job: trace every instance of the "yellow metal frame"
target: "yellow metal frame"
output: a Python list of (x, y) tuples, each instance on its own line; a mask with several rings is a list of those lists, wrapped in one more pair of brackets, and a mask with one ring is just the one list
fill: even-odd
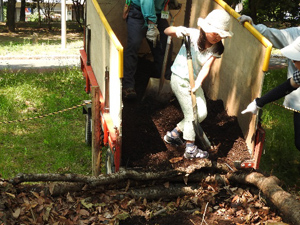
[(119, 53), (119, 59), (120, 59), (118, 63), (119, 65), (119, 78), (123, 78), (123, 47), (116, 36), (108, 22), (99, 5), (97, 1), (98, 0), (92, 0), (92, 1), (97, 12), (105, 28), (114, 44)]
[[(245, 28), (249, 30), (258, 40), (259, 41), (266, 47), (266, 54), (265, 56), (262, 70), (265, 72), (269, 70), (268, 69), (271, 53), (272, 47), (272, 43), (256, 30), (249, 22), (245, 22), (244, 25)], [(241, 15), (234, 11), (228, 4), (221, 0), (213, 0), (216, 2), (222, 7), (230, 14), (237, 19), (237, 17), (238, 19)]]

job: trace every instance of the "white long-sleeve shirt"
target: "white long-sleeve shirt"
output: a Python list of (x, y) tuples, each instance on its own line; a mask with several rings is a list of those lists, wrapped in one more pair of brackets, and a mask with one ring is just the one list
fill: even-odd
[[(300, 36), (300, 27), (294, 27), (283, 29), (270, 28), (262, 24), (257, 24), (259, 25), (253, 25), (258, 31), (272, 43), (274, 48), (281, 49), (292, 43), (296, 38)], [(285, 97), (284, 105), (288, 107), (292, 108), (296, 110), (300, 110), (300, 88), (299, 88), (295, 91), (294, 91)], [(287, 78), (288, 78), (292, 77), (294, 72), (297, 70), (293, 63), (289, 58), (288, 61), (288, 69)]]

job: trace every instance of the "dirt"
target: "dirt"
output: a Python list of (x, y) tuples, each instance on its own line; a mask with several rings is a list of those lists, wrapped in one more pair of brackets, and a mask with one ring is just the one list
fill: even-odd
[[(175, 96), (168, 103), (162, 103), (151, 97), (146, 98), (142, 100), (149, 77), (154, 74), (152, 62), (140, 57), (138, 70), (136, 74), (136, 89), (138, 96), (137, 101), (124, 101), (123, 116), (122, 122), (123, 124), (122, 163), (124, 167), (139, 167), (148, 170), (162, 170), (169, 169), (185, 164), (194, 163), (194, 160), (189, 160), (183, 159), (175, 165), (169, 161), (174, 158), (182, 157), (184, 152), (184, 146), (177, 147), (164, 142), (163, 138), (167, 131), (171, 131), (183, 117), (182, 112)], [(222, 100), (213, 101), (207, 98), (208, 117), (200, 124), (212, 144), (213, 148), (209, 153), (210, 155), (209, 159), (215, 161), (226, 163), (233, 168), (234, 166), (234, 161), (243, 161), (251, 158), (236, 117), (228, 116), (223, 104)], [(201, 143), (196, 140), (196, 144), (201, 148)]]

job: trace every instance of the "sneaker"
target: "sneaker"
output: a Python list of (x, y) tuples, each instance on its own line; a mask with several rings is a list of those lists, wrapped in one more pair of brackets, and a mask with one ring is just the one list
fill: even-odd
[(169, 130), (166, 135), (165, 134), (164, 139), (167, 143), (172, 144), (178, 146), (183, 145), (184, 143), (182, 139), (178, 136), (173, 136), (171, 132)]
[(137, 95), (134, 89), (135, 88), (123, 88), (122, 90), (122, 94), (124, 99), (132, 100), (136, 99)]
[(203, 151), (200, 149), (195, 145), (190, 145), (192, 146), (187, 146), (185, 150), (184, 157), (185, 158), (189, 159), (198, 158), (207, 158), (209, 157), (209, 153), (207, 151)]

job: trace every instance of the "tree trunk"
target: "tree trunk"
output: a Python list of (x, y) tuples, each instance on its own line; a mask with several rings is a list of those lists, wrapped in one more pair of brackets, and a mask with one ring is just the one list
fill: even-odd
[(41, 16), (40, 9), (41, 11), (40, 4), (40, 0), (37, 0), (37, 6), (38, 14), (38, 18), (39, 26), (41, 26)]
[(4, 7), (3, 0), (0, 0), (0, 22), (3, 22), (4, 20), (3, 7)]
[(15, 32), (15, 8), (16, 0), (8, 0), (7, 11), (7, 21), (6, 25), (7, 25), (9, 31), (11, 32)]
[(286, 192), (278, 185), (280, 182), (277, 177), (273, 176), (268, 177), (256, 172), (248, 174), (238, 174), (240, 175), (234, 174), (229, 178), (230, 180), (244, 183), (252, 184), (261, 190), (270, 202), (289, 220), (295, 225), (300, 225), (300, 202), (294, 197), (290, 194)]
[(25, 21), (25, 9), (26, 1), (25, 0), (21, 0), (21, 4), (20, 15), (20, 21), (26, 22)]
[(249, 0), (250, 15), (252, 19), (254, 24), (258, 23), (257, 22), (257, 9), (256, 4), (257, 6), (257, 0)]

